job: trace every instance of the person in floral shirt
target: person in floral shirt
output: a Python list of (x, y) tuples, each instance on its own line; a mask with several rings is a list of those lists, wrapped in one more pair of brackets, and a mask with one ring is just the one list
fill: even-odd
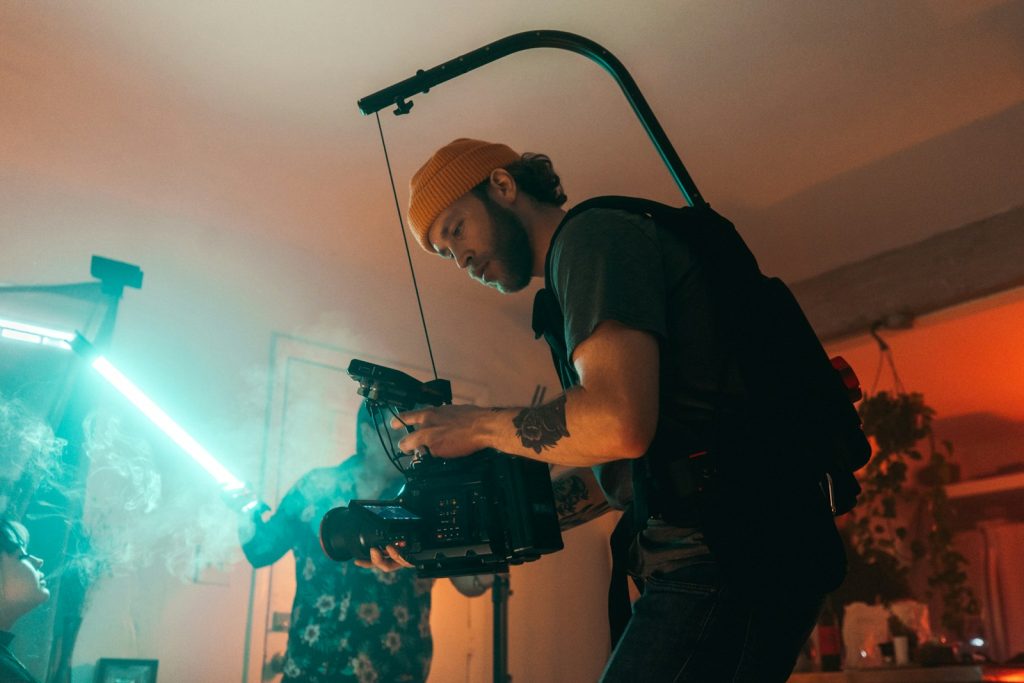
[[(356, 453), (335, 467), (316, 468), (303, 475), (284, 496), (277, 511), (266, 521), (261, 513), (244, 520), (239, 531), (244, 555), (256, 569), (272, 564), (291, 550), (295, 558), (296, 586), (283, 671), (285, 683), (371, 683), (422, 683), (427, 679), (432, 655), (432, 642), (429, 622), (432, 579), (419, 579), (411, 569), (391, 573), (356, 566), (352, 561), (336, 563), (325, 555), (319, 543), (319, 524), (327, 511), (356, 499), (386, 499), (396, 496), (404, 480), (385, 455), (373, 421), (364, 404), (357, 419)], [(467, 595), (483, 593), (482, 582), (456, 582), (456, 587)]]

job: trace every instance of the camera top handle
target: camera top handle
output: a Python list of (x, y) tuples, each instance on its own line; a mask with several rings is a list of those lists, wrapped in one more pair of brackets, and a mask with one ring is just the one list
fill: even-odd
[(371, 401), (387, 404), (401, 410), (412, 410), (418, 405), (428, 405), (437, 406), (451, 403), (452, 397), (450, 381), (443, 379), (437, 379), (426, 382), (422, 382), (403, 372), (357, 359), (353, 359), (350, 363), (347, 371), (350, 377), (359, 383), (358, 394)]

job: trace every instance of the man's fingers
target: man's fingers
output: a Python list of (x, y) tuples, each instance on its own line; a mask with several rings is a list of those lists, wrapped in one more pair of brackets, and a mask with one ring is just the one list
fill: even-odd
[(385, 553), (376, 547), (370, 548), (370, 560), (355, 560), (355, 565), (366, 568), (374, 568), (386, 572), (392, 572), (404, 568), (412, 568), (415, 566), (402, 557), (399, 551), (393, 546), (390, 545), (385, 548)]
[(424, 436), (420, 431), (416, 431), (402, 438), (398, 443), (398, 447), (402, 452), (411, 454), (417, 449), (423, 447)]
[(385, 547), (388, 554), (394, 562), (406, 568), (412, 568), (415, 566), (408, 562), (393, 545), (389, 545)]
[(392, 561), (384, 556), (378, 548), (374, 547), (370, 549), (370, 559), (373, 566), (384, 571), (389, 571), (391, 568)]
[(416, 410), (401, 413), (397, 416), (393, 417), (391, 421), (391, 428), (398, 429), (404, 426), (408, 426), (421, 424), (427, 411), (423, 410)]

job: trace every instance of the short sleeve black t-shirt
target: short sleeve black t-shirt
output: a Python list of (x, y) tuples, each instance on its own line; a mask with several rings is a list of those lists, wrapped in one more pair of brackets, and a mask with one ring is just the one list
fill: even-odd
[[(579, 381), (571, 365), (572, 352), (604, 321), (614, 320), (626, 326), (653, 334), (659, 341), (659, 430), (710, 419), (723, 378), (716, 348), (707, 295), (700, 270), (681, 236), (641, 215), (617, 210), (595, 208), (579, 213), (561, 226), (550, 248), (548, 282), (562, 315), (569, 385)], [(667, 527), (647, 528), (630, 551), (629, 571), (639, 577), (670, 571), (693, 558), (709, 553), (699, 532), (691, 528)], [(618, 469), (606, 480), (598, 466), (595, 472), (602, 484), (615, 491), (621, 485), (615, 481), (629, 470)]]
[(663, 270), (655, 265), (660, 261), (658, 239), (654, 224), (643, 217), (622, 212), (596, 209), (572, 218), (562, 227), (551, 253), (552, 286), (563, 313), (566, 345), (569, 359), (575, 349), (603, 321), (614, 320), (632, 328), (651, 332), (663, 340), (666, 335), (665, 286)]
[(645, 216), (617, 210), (595, 208), (573, 216), (559, 229), (549, 251), (550, 285), (563, 317), (567, 361), (579, 344), (589, 337), (600, 323), (611, 319), (632, 328), (649, 332), (658, 337), (660, 350), (660, 412), (684, 419), (701, 419), (710, 415), (722, 378), (708, 300), (700, 270), (683, 238)]

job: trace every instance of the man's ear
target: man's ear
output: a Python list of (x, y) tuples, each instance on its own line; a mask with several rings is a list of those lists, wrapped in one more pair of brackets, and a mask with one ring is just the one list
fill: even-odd
[(517, 198), (518, 190), (516, 182), (512, 175), (505, 168), (497, 168), (491, 172), (489, 179), (489, 190), (492, 198), (506, 206), (513, 204)]

